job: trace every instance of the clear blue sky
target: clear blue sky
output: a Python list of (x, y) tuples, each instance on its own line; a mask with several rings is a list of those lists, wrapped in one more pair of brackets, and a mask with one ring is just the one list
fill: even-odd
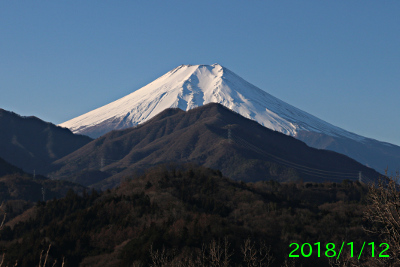
[(219, 63), (255, 85), (284, 101), (342, 128), (365, 136), (400, 145), (400, 1), (371, 1), (365, 0), (319, 1), (172, 1), (20, 1), (2, 0), (0, 4), (0, 107), (24, 115), (34, 115), (48, 121), (58, 124), (115, 100), (145, 85), (180, 64), (208, 64)]

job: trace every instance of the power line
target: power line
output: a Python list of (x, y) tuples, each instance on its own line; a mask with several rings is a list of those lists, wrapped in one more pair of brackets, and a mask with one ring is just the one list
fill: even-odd
[(267, 152), (261, 148), (257, 147), (245, 140), (238, 136), (233, 135), (233, 139), (236, 143), (240, 145), (248, 148), (258, 153), (269, 157), (274, 159), (278, 163), (301, 171), (306, 174), (326, 179), (328, 178), (325, 176), (329, 176), (329, 179), (343, 180), (343, 178), (349, 178), (354, 179), (357, 177), (357, 173), (341, 172), (336, 172), (312, 168), (299, 164), (286, 160)]

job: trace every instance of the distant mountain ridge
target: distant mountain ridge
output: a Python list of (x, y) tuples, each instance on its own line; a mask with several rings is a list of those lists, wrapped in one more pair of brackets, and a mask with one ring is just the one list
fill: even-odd
[(276, 98), (246, 81), (228, 69), (218, 64), (211, 65), (182, 65), (170, 71), (154, 81), (134, 92), (111, 103), (63, 123), (59, 126), (70, 128), (74, 133), (85, 134), (95, 138), (116, 129), (125, 129), (143, 123), (168, 108), (179, 108), (185, 111), (209, 103), (219, 103), (247, 118), (254, 120), (266, 127), (300, 139), (309, 145), (318, 148), (332, 150), (349, 156), (383, 173), (388, 166), (392, 170), (400, 169), (400, 147), (361, 136), (337, 127), (286, 103)]
[(41, 120), (36, 117), (24, 117), (12, 112), (0, 108), (0, 157), (11, 164), (20, 168), (29, 173), (45, 174), (48, 167), (52, 162), (72, 152), (91, 141), (92, 139), (86, 136), (74, 134), (69, 130)]
[(371, 179), (377, 179), (380, 174), (346, 156), (331, 151), (319, 150), (309, 147), (302, 142), (291, 137), (264, 127), (252, 120), (246, 118), (217, 103), (211, 103), (185, 112), (180, 109), (167, 109), (146, 122), (133, 128), (111, 132), (102, 136), (54, 163), (53, 177), (64, 179), (101, 189), (105, 189), (116, 186), (127, 176), (161, 163), (182, 163), (193, 162), (200, 165), (221, 170), (223, 174), (233, 179), (247, 182), (272, 179), (286, 181), (303, 179), (305, 181), (333, 181), (340, 182), (345, 179), (357, 180), (360, 172)]

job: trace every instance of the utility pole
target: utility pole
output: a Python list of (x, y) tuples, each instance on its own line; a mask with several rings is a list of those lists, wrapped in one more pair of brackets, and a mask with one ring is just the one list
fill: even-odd
[(362, 173), (363, 172), (359, 171), (359, 181), (361, 184), (362, 180)]
[(43, 186), (41, 189), (42, 190), (43, 202), (45, 201), (45, 190)]
[(36, 176), (35, 171), (34, 169), (33, 178), (34, 180)]

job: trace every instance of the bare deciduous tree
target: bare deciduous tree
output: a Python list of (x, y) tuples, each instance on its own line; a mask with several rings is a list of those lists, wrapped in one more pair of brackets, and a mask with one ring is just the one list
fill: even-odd
[(333, 257), (334, 258), (329, 258), (329, 266), (332, 267), (351, 267), (368, 266), (366, 265), (361, 265), (357, 258), (358, 257), (350, 257), (352, 256), (348, 253), (344, 252), (339, 258)]
[(164, 246), (161, 250), (154, 250), (152, 244), (150, 247), (150, 257), (152, 262), (151, 266), (158, 267), (170, 267), (168, 266), (181, 267), (179, 266), (186, 267), (227, 267), (231, 266), (230, 261), (233, 253), (230, 249), (230, 244), (225, 237), (223, 242), (214, 240), (211, 241), (209, 245), (203, 245), (201, 251), (193, 261), (192, 257), (184, 258), (175, 257), (176, 255), (175, 251), (166, 251)]
[(169, 266), (171, 259), (172, 258), (169, 252), (166, 251), (164, 245), (161, 251), (153, 249), (153, 245), (152, 244), (150, 247), (150, 257), (152, 261), (152, 267), (164, 267)]
[(230, 250), (230, 244), (227, 239), (225, 236), (223, 245), (219, 240), (217, 242), (214, 238), (211, 242), (209, 246), (209, 258), (210, 266), (217, 267), (226, 267), (230, 266), (230, 258), (231, 258), (233, 254)]
[(381, 260), (386, 259), (386, 266), (400, 266), (400, 196), (398, 180), (399, 182), (399, 173), (387, 179), (383, 179), (376, 185), (371, 185), (369, 189), (369, 205), (364, 215), (366, 219), (371, 222), (371, 227), (365, 229), (366, 231), (379, 235), (385, 243), (386, 243), (390, 246), (389, 258), (378, 258), (375, 260)]
[(243, 256), (244, 262), (246, 263), (247, 267), (255, 267), (259, 266), (260, 267), (265, 266), (267, 267), (271, 265), (274, 260), (273, 256), (270, 252), (270, 246), (266, 246), (265, 242), (261, 242), (259, 248), (256, 248), (256, 247), (255, 243), (248, 238), (248, 239), (244, 241), (244, 243), (241, 248), (241, 249)]
[(283, 267), (295, 267), (295, 261), (292, 259), (288, 259), (286, 258), (282, 266)]
[[(6, 213), (4, 209), (4, 201), (0, 206), (0, 211), (2, 211), (4, 213), (2, 221), (0, 225), (0, 232), (3, 229), (5, 220), (6, 218)], [(5, 253), (3, 253), (1, 262), (0, 263), (0, 267), (3, 266), (5, 255)]]
[(3, 214), (3, 218), (1, 223), (0, 226), (0, 230), (2, 230), (4, 226), (5, 218), (6, 220), (6, 215), (7, 213), (5, 212), (4, 203), (3, 201), (2, 204), (0, 206), (0, 210)]

